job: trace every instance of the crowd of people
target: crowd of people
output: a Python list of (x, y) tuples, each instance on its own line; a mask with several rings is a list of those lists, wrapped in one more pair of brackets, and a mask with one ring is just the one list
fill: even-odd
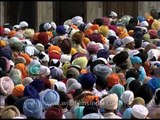
[(39, 24), (39, 30), (37, 31), (30, 27), (26, 20), (16, 24), (17, 25), (5, 24), (0, 27), (0, 111), (0, 118), (3, 119), (93, 119), (114, 119), (159, 119), (160, 117), (160, 19), (156, 18), (149, 13), (147, 13), (142, 16), (133, 17), (128, 15), (118, 18), (117, 14), (112, 10), (110, 15), (100, 18), (96, 18), (92, 21), (87, 23), (84, 22), (82, 16), (75, 16), (72, 18), (65, 21), (63, 25), (59, 25), (52, 21)]

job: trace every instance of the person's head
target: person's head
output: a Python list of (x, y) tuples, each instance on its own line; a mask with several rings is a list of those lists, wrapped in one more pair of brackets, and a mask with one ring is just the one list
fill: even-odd
[(84, 36), (82, 31), (78, 31), (74, 33), (72, 37), (72, 41), (77, 44), (81, 44), (83, 36)]
[(52, 105), (54, 106), (50, 106), (46, 111), (45, 115), (45, 119), (62, 119), (63, 117), (63, 113), (62, 108), (58, 105)]
[(17, 107), (16, 107), (13, 105), (9, 105), (5, 107), (0, 110), (0, 118), (3, 119), (14, 119), (12, 118), (16, 117), (20, 116), (20, 112)]
[[(119, 74), (113, 73), (109, 75), (109, 77), (108, 75), (106, 79), (107, 83), (107, 86), (109, 90), (116, 84), (120, 83), (120, 79), (118, 75)], [(98, 80), (97, 79), (97, 81), (98, 81)]]
[(115, 112), (113, 111), (117, 110), (118, 106), (118, 98), (117, 94), (113, 93), (109, 94), (100, 100), (100, 107), (105, 109), (106, 111), (110, 111)]
[(62, 109), (67, 108), (68, 108), (69, 102), (69, 96), (63, 91), (56, 91), (59, 93), (60, 99), (60, 106)]
[(128, 85), (128, 89), (134, 93), (134, 97), (137, 93), (139, 88), (142, 86), (140, 81), (136, 79), (136, 80), (131, 81)]
[(87, 90), (92, 90), (93, 89), (93, 85), (96, 83), (96, 79), (97, 79), (95, 75), (92, 73), (84, 73), (86, 74), (81, 74), (78, 78), (78, 79), (82, 86), (82, 89)]
[(92, 104), (93, 103), (90, 104), (85, 106), (83, 110), (83, 114), (84, 116), (91, 113), (98, 113), (98, 107), (95, 102), (95, 105), (94, 103)]
[(135, 69), (139, 69), (142, 63), (142, 62), (141, 58), (137, 56), (132, 56), (134, 57), (130, 57), (131, 61), (132, 64)]
[(134, 41), (129, 43), (125, 46), (127, 47), (125, 48), (134, 49), (135, 43)]
[(6, 107), (8, 105), (14, 105), (17, 100), (18, 100), (18, 97), (11, 94), (9, 95), (5, 98), (5, 103)]
[(143, 98), (141, 97), (135, 97), (131, 104), (131, 108), (132, 107), (137, 104), (139, 104), (145, 106), (145, 102)]
[(109, 18), (112, 18), (113, 20), (117, 19), (118, 16), (116, 12), (112, 11), (111, 11), (109, 15)]
[(97, 77), (96, 84), (96, 89), (101, 90), (107, 89), (108, 82), (104, 79), (100, 77)]
[(41, 118), (43, 107), (41, 101), (37, 99), (27, 99), (23, 104), (23, 111), (24, 115), (28, 118), (28, 117)]
[(25, 21), (21, 21), (19, 24), (21, 30), (24, 30), (28, 28), (29, 26), (27, 22)]
[(113, 61), (116, 65), (117, 66), (124, 70), (125, 70), (131, 67), (130, 63), (131, 65), (131, 63), (128, 52), (126, 51), (121, 51), (121, 52), (117, 54), (113, 57)]
[(132, 91), (128, 90), (127, 90), (123, 92), (121, 96), (121, 100), (122, 100), (124, 104), (130, 106), (134, 99), (134, 95)]
[(135, 96), (138, 97), (142, 97), (145, 101), (146, 104), (148, 104), (152, 98), (153, 97), (153, 93), (152, 90), (148, 84), (143, 84), (140, 88), (139, 86), (139, 90), (137, 87), (137, 92)]
[(136, 105), (133, 106), (131, 111), (132, 115), (132, 118), (135, 119), (145, 119), (147, 116), (149, 112), (147, 108), (145, 106), (136, 104)]
[(134, 49), (135, 43), (135, 41), (133, 37), (129, 36), (128, 36), (124, 38), (123, 37), (122, 41), (125, 48)]
[(132, 77), (136, 79), (140, 78), (139, 77), (139, 73), (140, 74), (138, 70), (134, 68), (132, 68), (128, 70), (125, 75), (126, 79), (130, 78), (131, 77)]
[(115, 84), (108, 92), (110, 93), (114, 93), (117, 94), (119, 100), (120, 98), (121, 100), (121, 97), (125, 90), (123, 85), (119, 84)]
[(154, 99), (156, 104), (159, 105), (160, 103), (160, 88), (158, 88), (157, 90), (156, 88), (155, 95)]

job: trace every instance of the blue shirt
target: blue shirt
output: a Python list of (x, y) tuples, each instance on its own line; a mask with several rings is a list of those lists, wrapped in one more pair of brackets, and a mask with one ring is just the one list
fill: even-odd
[(149, 85), (153, 92), (154, 94), (156, 90), (156, 89), (160, 88), (160, 78), (156, 77), (155, 77), (151, 79), (150, 79), (147, 84)]

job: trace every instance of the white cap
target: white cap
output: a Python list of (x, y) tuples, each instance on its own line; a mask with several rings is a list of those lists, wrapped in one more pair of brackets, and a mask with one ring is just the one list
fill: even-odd
[(115, 36), (117, 39), (117, 36), (115, 32), (116, 31), (114, 31), (110, 29), (109, 30), (107, 36), (108, 39), (110, 36)]
[(21, 21), (19, 25), (20, 25), (20, 28), (27, 27), (28, 27), (28, 23), (25, 21)]
[(144, 106), (139, 104), (135, 104), (132, 108), (132, 111), (131, 112), (134, 117), (140, 119), (145, 119), (149, 112), (147, 108)]
[(55, 23), (55, 22), (54, 23), (52, 20), (51, 25), (56, 31), (57, 25)]
[(46, 30), (46, 31), (50, 29), (52, 27), (50, 23), (45, 23), (43, 26), (44, 30)]
[(128, 36), (124, 38), (123, 37), (122, 41), (124, 45), (128, 45), (126, 44), (130, 43), (134, 41), (134, 38), (130, 36)]
[(140, 26), (143, 27), (148, 27), (149, 25), (147, 21), (142, 21), (141, 23), (140, 21)]
[(117, 13), (113, 11), (112, 10), (109, 16), (117, 17)]
[(83, 21), (83, 18), (80, 16), (76, 16), (72, 18), (71, 21), (74, 25), (75, 23), (76, 25), (77, 21)]
[(11, 30), (8, 28), (4, 28), (4, 34), (8, 34)]
[(12, 28), (15, 30), (16, 29), (20, 29), (20, 25), (14, 25)]

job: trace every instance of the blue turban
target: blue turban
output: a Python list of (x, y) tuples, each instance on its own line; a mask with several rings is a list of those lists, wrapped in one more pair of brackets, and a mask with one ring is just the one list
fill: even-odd
[(140, 57), (136, 56), (132, 57), (130, 57), (131, 63), (134, 64), (138, 63), (142, 63), (142, 61)]

